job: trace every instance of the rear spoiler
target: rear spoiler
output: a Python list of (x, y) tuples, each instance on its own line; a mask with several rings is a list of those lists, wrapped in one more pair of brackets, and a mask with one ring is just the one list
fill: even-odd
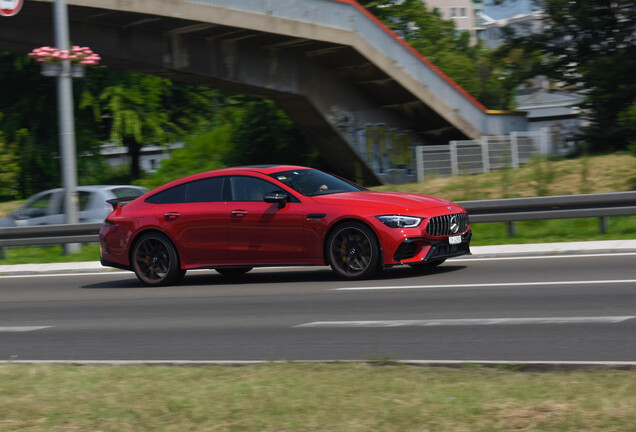
[(118, 198), (106, 200), (106, 202), (112, 206), (113, 211), (117, 209), (118, 206), (122, 207), (126, 204), (132, 201), (137, 198), (139, 197), (137, 196), (133, 197), (128, 197)]

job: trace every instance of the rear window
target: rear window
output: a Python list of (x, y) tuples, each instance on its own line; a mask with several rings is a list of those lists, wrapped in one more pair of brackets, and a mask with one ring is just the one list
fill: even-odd
[(142, 190), (135, 188), (125, 187), (116, 188), (111, 190), (115, 197), (119, 199), (124, 198), (128, 198), (137, 197), (143, 195), (148, 190)]
[(183, 184), (162, 191), (155, 194), (145, 200), (146, 202), (156, 204), (165, 204), (184, 203), (186, 194), (187, 184)]

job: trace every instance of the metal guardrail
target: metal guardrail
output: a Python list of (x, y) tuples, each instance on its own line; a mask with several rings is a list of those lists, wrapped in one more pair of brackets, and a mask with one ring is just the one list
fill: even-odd
[(82, 223), (70, 225), (47, 225), (20, 227), (12, 227), (0, 228), (0, 247), (44, 245), (75, 243), (89, 243), (98, 242), (98, 236), (102, 223)]
[(636, 215), (636, 191), (632, 192), (620, 192), (596, 194), (570, 195), (489, 200), (462, 201), (457, 203), (468, 211), (471, 223), (524, 221), (531, 220), (561, 219)]
[[(508, 222), (513, 235), (513, 222), (519, 221), (579, 218), (600, 218), (602, 231), (605, 218), (612, 216), (627, 216), (636, 215), (636, 191), (627, 192), (522, 198), (464, 201), (457, 202), (468, 211), (471, 223)], [(0, 228), (0, 247), (78, 243), (98, 243), (98, 233), (102, 223), (84, 223), (73, 225), (54, 225)]]
[(480, 200), (457, 202), (468, 211), (471, 223), (502, 222), (508, 222), (508, 236), (515, 236), (515, 227), (514, 222), (519, 221), (558, 219), (589, 218), (599, 217), (599, 228), (601, 233), (607, 232), (607, 217), (616, 216), (629, 216), (636, 215), (636, 192), (616, 192), (610, 193), (519, 198), (492, 200)]

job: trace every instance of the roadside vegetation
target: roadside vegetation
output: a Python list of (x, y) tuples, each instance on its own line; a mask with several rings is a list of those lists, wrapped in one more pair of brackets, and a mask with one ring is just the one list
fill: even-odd
[(633, 371), (608, 370), (539, 372), (469, 366), (456, 369), (420, 367), (370, 362), (358, 363), (314, 364), (274, 363), (237, 367), (222, 366), (172, 367), (123, 366), (113, 367), (0, 364), (0, 430), (41, 432), (87, 430), (114, 431), (306, 431), (356, 432), (461, 431), (481, 432), (504, 431), (632, 431), (636, 420), (636, 382)]

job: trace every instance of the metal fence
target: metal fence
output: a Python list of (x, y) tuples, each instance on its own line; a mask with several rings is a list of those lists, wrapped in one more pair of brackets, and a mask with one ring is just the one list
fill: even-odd
[(505, 136), (483, 136), (481, 140), (464, 140), (452, 141), (446, 145), (416, 146), (416, 152), (417, 178), (418, 182), (423, 182), (427, 179), (438, 177), (456, 176), (462, 174), (486, 173), (495, 170), (510, 168), (516, 169), (530, 160), (532, 156), (541, 154), (545, 155), (550, 153), (550, 142), (547, 130), (537, 132), (515, 132)]

